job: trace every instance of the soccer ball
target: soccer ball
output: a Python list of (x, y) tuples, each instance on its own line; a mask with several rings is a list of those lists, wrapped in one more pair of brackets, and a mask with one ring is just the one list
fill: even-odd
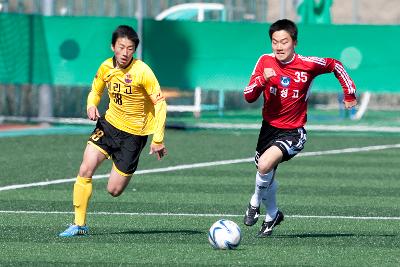
[(208, 237), (209, 242), (213, 248), (218, 249), (235, 249), (239, 246), (241, 239), (241, 231), (238, 225), (234, 222), (229, 220), (221, 219), (214, 223), (209, 230)]

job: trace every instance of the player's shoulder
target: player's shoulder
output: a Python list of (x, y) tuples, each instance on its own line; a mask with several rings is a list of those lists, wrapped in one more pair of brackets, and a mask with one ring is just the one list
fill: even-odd
[(265, 54), (261, 55), (259, 59), (262, 60), (273, 60), (275, 59), (275, 55), (272, 53), (268, 53), (270, 54)]
[(107, 59), (103, 61), (100, 65), (99, 69), (110, 69), (114, 67), (113, 62), (113, 58), (107, 58)]
[(305, 63), (313, 63), (325, 66), (326, 64), (326, 58), (319, 57), (313, 56), (305, 56), (298, 54), (297, 53), (297, 58), (301, 61)]
[(135, 67), (138, 67), (144, 69), (149, 68), (149, 66), (143, 61), (139, 59), (134, 59), (133, 65), (134, 63)]
[(106, 73), (108, 73), (112, 68), (113, 70), (113, 63), (112, 58), (107, 58), (109, 59), (104, 60), (100, 65), (96, 73), (95, 78), (98, 79), (103, 79), (103, 75)]
[(264, 65), (273, 60), (275, 60), (275, 55), (272, 53), (268, 54), (264, 54), (260, 56), (259, 57), (257, 61), (256, 65), (260, 65), (260, 64)]
[(152, 72), (152, 71), (149, 65), (147, 64), (143, 61), (139, 59), (134, 59), (134, 62), (132, 63), (133, 69), (136, 69), (134, 70), (139, 71), (145, 73)]

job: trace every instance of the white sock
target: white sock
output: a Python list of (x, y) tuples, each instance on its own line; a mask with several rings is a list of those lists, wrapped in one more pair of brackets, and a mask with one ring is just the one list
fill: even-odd
[(250, 203), (253, 207), (257, 207), (260, 206), (261, 199), (264, 192), (266, 192), (274, 176), (275, 170), (273, 170), (266, 174), (260, 174), (258, 171), (256, 175), (255, 188), (255, 192), (251, 198)]
[(270, 187), (266, 190), (262, 196), (262, 202), (266, 207), (266, 214), (265, 221), (272, 221), (275, 217), (278, 211), (276, 200), (276, 194), (278, 186), (278, 182), (274, 179)]

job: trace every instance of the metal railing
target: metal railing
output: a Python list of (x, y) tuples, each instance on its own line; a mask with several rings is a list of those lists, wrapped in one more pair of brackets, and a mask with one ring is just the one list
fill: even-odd
[[(271, 22), (284, 17), (297, 21), (299, 17), (296, 10), (299, 3), (303, 1), (315, 1), (313, 0), (0, 0), (0, 12), (56, 15), (57, 16), (90, 16), (113, 17), (132, 17), (141, 15), (144, 18), (153, 18), (164, 10), (170, 7), (178, 4), (199, 2), (220, 3), (224, 4), (227, 10), (227, 21), (240, 21)], [(400, 1), (396, 0), (334, 0), (331, 9), (332, 23), (337, 24), (400, 24)], [(141, 4), (143, 7), (143, 14), (137, 14)]]
[(147, 18), (153, 18), (164, 10), (172, 6), (183, 3), (206, 2), (221, 3), (225, 5), (227, 10), (227, 21), (241, 21), (245, 20), (256, 21), (266, 21), (268, 0), (221, 0), (217, 1), (193, 0), (184, 1), (176, 0), (93, 0), (0, 0), (0, 12), (22, 13), (35, 14), (43, 14), (59, 16), (91, 16), (114, 17), (131, 17), (138, 16), (137, 12), (141, 4), (143, 7), (143, 12), (142, 17)]
[[(298, 21), (297, 6), (303, 1), (317, 1), (315, 0), (0, 0), (0, 12), (56, 15), (57, 16), (90, 16), (113, 17), (128, 17), (141, 16), (144, 18), (153, 18), (164, 10), (170, 7), (178, 4), (199, 2), (220, 3), (224, 4), (227, 10), (227, 21), (240, 21), (271, 22), (284, 17)], [(332, 23), (337, 24), (400, 24), (400, 0), (334, 0), (331, 9)], [(143, 14), (138, 14), (140, 5), (142, 5)], [(319, 0), (322, 1), (331, 1), (329, 0)]]

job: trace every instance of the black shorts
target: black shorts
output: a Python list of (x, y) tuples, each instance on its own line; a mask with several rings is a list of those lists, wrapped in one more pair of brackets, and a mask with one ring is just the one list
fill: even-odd
[(109, 158), (112, 158), (114, 164), (117, 170), (117, 172), (124, 176), (129, 176), (133, 174), (138, 166), (139, 158), (142, 150), (145, 146), (148, 138), (148, 136), (140, 136), (128, 133), (118, 129), (106, 121), (104, 117), (100, 117), (97, 122), (96, 127), (89, 138), (88, 143), (94, 144), (99, 150)]
[(258, 167), (258, 159), (269, 147), (274, 146), (278, 147), (282, 151), (283, 155), (282, 162), (290, 160), (304, 148), (304, 144), (307, 140), (306, 131), (303, 127), (294, 129), (282, 129), (276, 128), (263, 121), (258, 140), (256, 149), (255, 158), (255, 163)]

